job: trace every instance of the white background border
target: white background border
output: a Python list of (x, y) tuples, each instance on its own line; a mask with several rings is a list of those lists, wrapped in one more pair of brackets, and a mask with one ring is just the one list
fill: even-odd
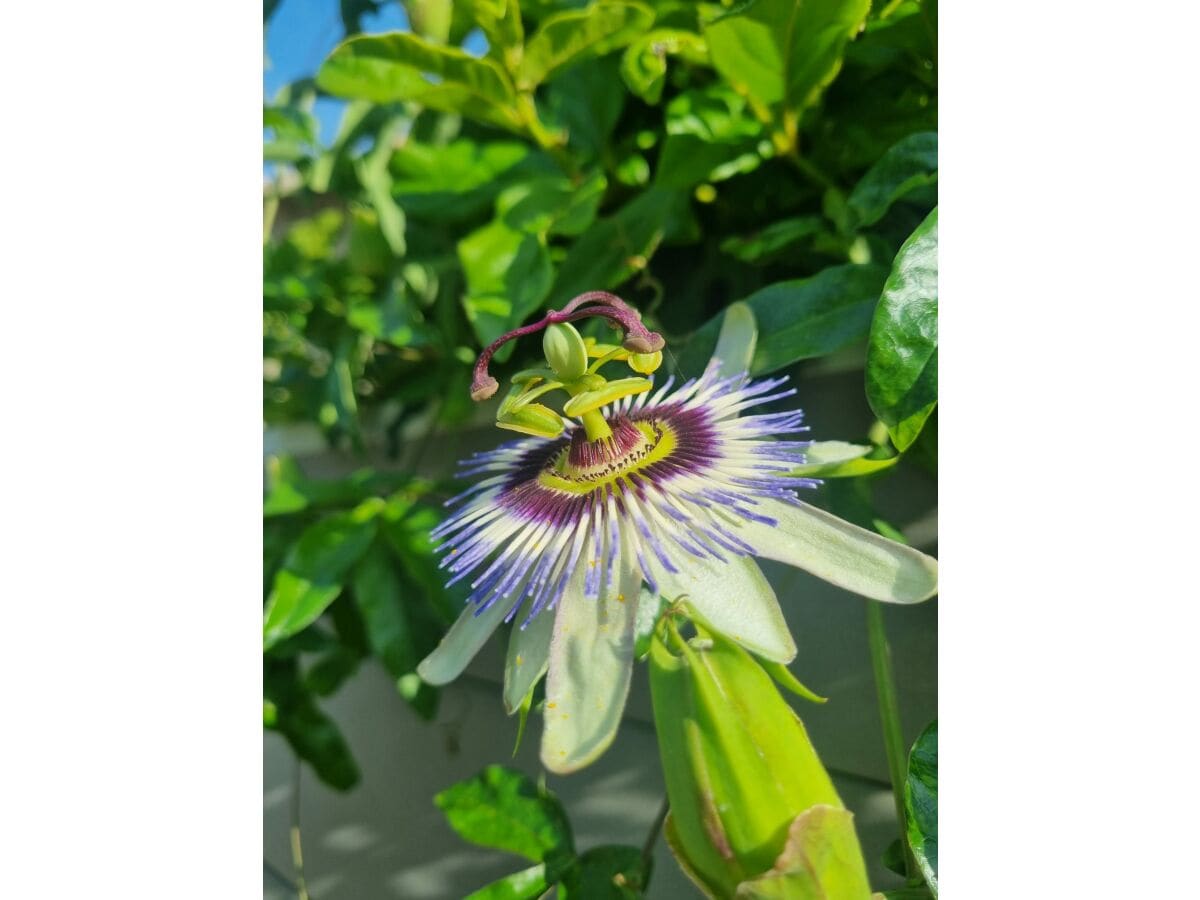
[[(255, 896), (259, 890), (261, 846), (260, 502), (261, 22), (258, 4), (221, 0), (206, 4), (20, 4), (4, 13), (4, 293), (3, 622), (5, 893), (10, 896)], [(1195, 6), (1134, 7), (948, 4), (941, 9), (941, 524), (941, 864), (946, 897), (1173, 897), (1195, 886), (1197, 634), (1196, 443), (1197, 185)]]

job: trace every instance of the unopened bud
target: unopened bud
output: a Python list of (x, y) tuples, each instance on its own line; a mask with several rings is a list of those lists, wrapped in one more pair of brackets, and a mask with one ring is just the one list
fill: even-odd
[[(684, 870), (711, 898), (836, 896), (839, 900), (869, 900), (865, 866), (853, 825), (798, 716), (780, 694), (767, 671), (743, 648), (698, 620), (696, 639), (684, 640), (669, 614), (655, 630), (648, 656), (654, 715), (670, 808), (664, 834)], [(807, 893), (793, 891), (799, 883), (819, 890)]]
[(586, 373), (588, 364), (588, 355), (586, 346), (578, 331), (569, 323), (548, 325), (543, 336), (543, 349), (546, 359), (550, 366), (559, 377), (567, 381), (578, 379)]

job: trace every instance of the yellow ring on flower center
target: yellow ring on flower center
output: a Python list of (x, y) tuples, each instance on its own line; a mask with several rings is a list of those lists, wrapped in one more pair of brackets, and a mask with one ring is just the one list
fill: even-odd
[(664, 422), (654, 422), (639, 421), (633, 423), (646, 439), (623, 456), (600, 466), (582, 467), (573, 465), (568, 461), (569, 449), (565, 448), (551, 460), (537, 478), (538, 483), (544, 487), (578, 495), (584, 495), (617, 482), (632, 473), (645, 468), (668, 457), (676, 449), (678, 441), (674, 430)]

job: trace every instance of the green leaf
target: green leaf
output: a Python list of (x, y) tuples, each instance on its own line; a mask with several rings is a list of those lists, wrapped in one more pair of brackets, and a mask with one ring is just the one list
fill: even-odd
[(339, 644), (314, 662), (305, 675), (306, 686), (317, 696), (327, 697), (334, 693), (357, 669), (362, 658), (358, 652), (344, 645)]
[(705, 66), (709, 61), (707, 47), (703, 38), (692, 32), (668, 28), (660, 28), (646, 33), (629, 45), (622, 56), (620, 74), (631, 92), (650, 104), (657, 104), (661, 98), (667, 67), (667, 55), (677, 55), (691, 63)]
[(409, 215), (431, 220), (456, 222), (473, 217), (491, 207), (495, 195), (530, 165), (530, 149), (523, 144), (511, 141), (477, 142), (463, 138), (439, 147), (410, 140), (395, 150), (389, 162), (395, 196)]
[(577, 865), (567, 870), (560, 887), (560, 900), (634, 900), (643, 896), (642, 892), (649, 881), (650, 865), (643, 865), (641, 850), (637, 847), (620, 845), (606, 845), (589, 849), (579, 857)]
[(468, 895), (464, 900), (538, 900), (550, 886), (546, 879), (546, 867), (543, 862), (535, 866), (506, 876)]
[(643, 269), (663, 240), (684, 235), (692, 224), (688, 196), (682, 192), (651, 188), (629, 202), (614, 215), (600, 219), (578, 238), (559, 267), (558, 275), (546, 305), (557, 308), (577, 295), (590, 290), (610, 290), (616, 288), (631, 275)]
[(339, 45), (323, 63), (317, 75), (317, 83), (323, 89), (337, 96), (365, 99), (381, 104), (402, 101), (412, 101), (430, 108), (457, 113), (490, 124), (516, 131), (522, 131), (522, 120), (516, 110), (516, 95), (506, 73), (493, 60), (476, 58), (461, 50), (429, 43), (412, 34), (397, 32), (352, 38)]
[(517, 85), (522, 90), (532, 90), (564, 66), (591, 57), (600, 56), (625, 45), (648, 27), (655, 20), (653, 11), (641, 3), (601, 0), (582, 9), (563, 12), (546, 18), (535, 33), (526, 41), (524, 52), (517, 71)]
[(383, 506), (383, 500), (371, 499), (362, 503), (352, 511), (328, 517), (306, 529), (287, 555), (282, 569), (277, 574), (264, 612), (264, 648), (268, 649), (277, 642), (301, 630), (317, 618), (341, 592), (346, 573), (368, 548), (376, 532), (375, 516)]
[(404, 588), (396, 570), (397, 564), (383, 542), (376, 540), (354, 569), (352, 583), (353, 598), (362, 618), (371, 650), (395, 680), (414, 671), (419, 661), (404, 600)]
[(263, 127), (273, 129), (277, 139), (293, 139), (309, 145), (317, 144), (318, 127), (316, 118), (309, 111), (287, 106), (263, 106)]
[(503, 333), (515, 327), (541, 305), (550, 289), (555, 274), (542, 236), (516, 229), (498, 219), (469, 234), (458, 243), (458, 256), (467, 281), (467, 294), (463, 299), (464, 310), (481, 344), (486, 345)]
[(792, 248), (815, 237), (825, 229), (824, 217), (813, 215), (806, 215), (777, 221), (757, 232), (743, 237), (734, 236), (722, 240), (720, 250), (750, 264), (764, 264), (774, 261)]
[(937, 211), (936, 207), (899, 250), (885, 285), (872, 322), (866, 360), (866, 394), (872, 410), (884, 422), (897, 449), (903, 452), (914, 442), (937, 402), (937, 333), (938, 329), (937, 252)]
[(348, 790), (360, 780), (359, 770), (336, 724), (320, 710), (300, 678), (296, 659), (280, 660), (264, 658), (264, 696), (273, 711), (274, 721), (271, 727), (282, 735), (300, 758), (309, 763), (321, 781), (338, 790)]
[(893, 204), (915, 190), (938, 182), (937, 132), (921, 132), (909, 136), (896, 143), (875, 163), (854, 188), (846, 202), (857, 228), (869, 227), (883, 217)]
[[(744, 300), (753, 310), (758, 325), (759, 337), (750, 372), (753, 376), (769, 373), (799, 360), (826, 355), (866, 337), (880, 289), (887, 275), (884, 267), (849, 265), (826, 268), (813, 277), (776, 283), (758, 291)], [(700, 328), (679, 355), (681, 367), (689, 373), (702, 370), (715, 345), (721, 317), (717, 316)]]
[(758, 146), (764, 135), (762, 125), (750, 115), (746, 99), (721, 84), (681, 93), (666, 106), (666, 138), (657, 167), (656, 184), (680, 188), (689, 188), (699, 183), (720, 181), (755, 169), (763, 162)]
[(906, 876), (906, 866), (904, 844), (902, 838), (895, 838), (888, 846), (884, 852), (882, 862), (887, 869), (901, 876)]
[(858, 477), (887, 469), (896, 464), (901, 456), (894, 454), (889, 456), (868, 458), (868, 454), (876, 453), (877, 448), (870, 445), (859, 445), (836, 441), (814, 442), (805, 451), (806, 462), (792, 470), (791, 475), (806, 477)]
[(542, 789), (522, 772), (492, 764), (475, 777), (459, 783), (436, 795), (433, 801), (445, 814), (450, 825), (461, 837), (475, 844), (519, 854), (534, 862), (556, 862), (574, 853), (570, 827), (564, 810), (553, 794)]
[(544, 97), (539, 97), (539, 113), (550, 127), (567, 134), (569, 150), (577, 156), (579, 163), (586, 164), (603, 160), (614, 152), (612, 136), (628, 96), (617, 73), (617, 61), (614, 57), (584, 61), (561, 72), (544, 90)]
[(594, 221), (608, 182), (601, 171), (597, 171), (576, 181), (560, 176), (542, 176), (518, 182), (507, 188), (497, 197), (496, 210), (498, 218), (511, 228), (534, 234), (545, 234), (574, 236), (583, 233)]
[(787, 113), (782, 117), (793, 141), (799, 114), (815, 102), (840, 69), (843, 51), (849, 39), (859, 31), (870, 7), (870, 0), (752, 0), (733, 11), (710, 21), (703, 29), (714, 68), (740, 93), (746, 93), (761, 107), (782, 106)]
[(904, 789), (905, 813), (908, 841), (927, 884), (936, 899), (938, 874), (937, 829), (938, 786), (937, 771), (937, 724), (936, 719), (918, 738), (910, 751), (907, 777)]

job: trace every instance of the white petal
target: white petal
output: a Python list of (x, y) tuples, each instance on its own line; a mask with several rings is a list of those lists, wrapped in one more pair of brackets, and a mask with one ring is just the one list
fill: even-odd
[(758, 555), (798, 567), (842, 588), (876, 600), (897, 603), (916, 603), (927, 599), (937, 592), (937, 561), (928, 555), (847, 522), (822, 510), (802, 503), (794, 505), (774, 500), (761, 500), (754, 508), (755, 512), (779, 520), (775, 526), (749, 521), (737, 529), (737, 534), (757, 551)]
[(729, 305), (726, 309), (712, 359), (719, 362), (717, 374), (721, 379), (748, 372), (755, 352), (757, 333), (757, 327), (753, 310), (746, 303), (739, 301)]
[(555, 616), (554, 610), (543, 610), (523, 630), (520, 626), (526, 611), (522, 609), (517, 615), (508, 646), (505, 667), (503, 695), (506, 712), (511, 715), (517, 710), (528, 693), (547, 670), (549, 648)]
[(432, 685), (444, 685), (452, 681), (462, 672), (498, 626), (514, 603), (498, 600), (476, 617), (474, 606), (469, 606), (452, 626), (436, 648), (418, 665), (417, 672), (424, 681)]
[(641, 581), (640, 573), (622, 560), (618, 584), (606, 586), (598, 599), (584, 597), (582, 565), (561, 599), (556, 612), (548, 666), (541, 759), (547, 769), (560, 774), (573, 772), (591, 763), (611, 744), (619, 726), (629, 688), (634, 648), (634, 626)]
[(680, 594), (687, 594), (689, 603), (714, 627), (752, 652), (768, 660), (784, 663), (790, 662), (796, 655), (796, 646), (785, 621), (774, 591), (753, 559), (746, 557), (734, 557), (726, 564), (715, 560), (709, 561), (690, 557), (680, 562), (681, 573), (677, 575), (663, 574), (659, 591), (670, 600), (676, 600)]

